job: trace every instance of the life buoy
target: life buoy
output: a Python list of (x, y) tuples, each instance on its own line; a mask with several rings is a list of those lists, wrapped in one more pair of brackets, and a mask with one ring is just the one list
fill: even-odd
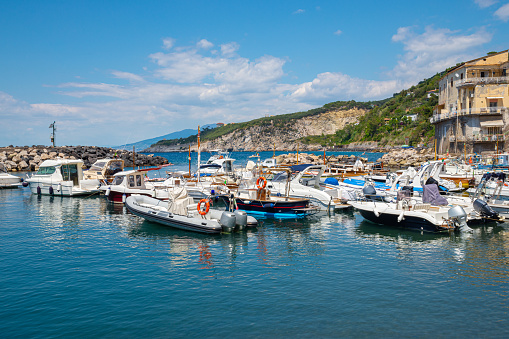
[(473, 161), (471, 156), (469, 159), (469, 164), (472, 164)]
[[(208, 199), (201, 199), (198, 204), (197, 209), (200, 215), (206, 215), (209, 211), (210, 207), (210, 203)], [(204, 212), (201, 208), (201, 204), (204, 203), (205, 203), (205, 208)]]
[(223, 159), (223, 156), (220, 156), (219, 159)]
[[(256, 182), (257, 187), (260, 189), (262, 189), (266, 187), (267, 181), (265, 177), (259, 177)], [(262, 182), (261, 184), (259, 183)]]

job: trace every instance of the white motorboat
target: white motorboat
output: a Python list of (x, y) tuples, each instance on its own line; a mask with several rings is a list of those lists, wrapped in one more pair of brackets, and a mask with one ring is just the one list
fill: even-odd
[[(404, 191), (400, 191), (395, 201), (390, 202), (370, 199), (376, 192), (373, 187), (365, 187), (364, 192), (367, 199), (349, 202), (353, 207), (357, 209), (364, 218), (372, 222), (389, 226), (411, 229), (426, 232), (445, 232), (458, 230), (469, 232), (472, 230), (467, 224), (468, 214), (462, 206), (456, 205), (448, 205), (448, 201), (440, 195), (436, 184), (424, 185), (424, 193), (422, 199), (417, 199), (408, 195)], [(478, 219), (471, 219), (477, 223)]]
[(146, 181), (145, 182), (146, 170), (129, 170), (116, 173), (113, 177), (112, 184), (101, 187), (109, 201), (115, 203), (125, 203), (127, 197), (133, 194), (144, 195), (163, 200), (167, 200), (169, 195), (169, 189), (167, 186), (159, 185)]
[(23, 178), (10, 174), (7, 171), (4, 164), (0, 164), (0, 189), (3, 188), (15, 188), (20, 187), (23, 181)]
[(150, 221), (162, 224), (168, 226), (185, 230), (206, 233), (214, 233), (231, 232), (237, 229), (242, 229), (248, 226), (256, 226), (257, 222), (255, 218), (249, 216), (243, 211), (220, 211), (211, 209), (208, 200), (204, 199), (198, 204), (194, 203), (192, 198), (188, 196), (184, 187), (171, 193), (167, 201), (163, 201), (146, 196), (140, 195), (132, 195), (126, 198), (126, 205), (129, 211), (138, 216)]
[(82, 168), (84, 164), (82, 160), (66, 159), (56, 159), (54, 160), (46, 160), (42, 162), (37, 172), (30, 177), (26, 181), (33, 194), (69, 196), (88, 195), (99, 192), (100, 182), (96, 179), (84, 179)]

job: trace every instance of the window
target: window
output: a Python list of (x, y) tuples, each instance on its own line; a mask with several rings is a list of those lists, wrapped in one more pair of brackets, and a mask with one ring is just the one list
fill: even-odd
[(502, 76), (506, 76), (507, 74), (506, 75), (506, 70), (505, 67), (502, 71)]
[(460, 75), (460, 79), (463, 80), (464, 76), (464, 75), (462, 72)]
[(136, 184), (137, 186), (141, 186), (142, 184), (142, 176), (140, 175), (136, 175)]
[(135, 176), (131, 175), (129, 176), (128, 177), (129, 187), (133, 187), (135, 186), (134, 177)]
[(39, 175), (49, 175), (54, 173), (56, 169), (52, 166), (50, 167), (40, 167), (36, 174)]
[(115, 176), (113, 181), (112, 185), (121, 185), (125, 177), (126, 176), (118, 175), (120, 176)]
[(480, 77), (483, 78), (485, 77), (485, 72), (483, 71), (480, 72)]
[(450, 86), (453, 87), (453, 80), (451, 77)]

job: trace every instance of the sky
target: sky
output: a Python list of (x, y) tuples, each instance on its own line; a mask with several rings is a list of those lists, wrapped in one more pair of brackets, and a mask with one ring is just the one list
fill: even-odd
[(0, 146), (50, 145), (51, 123), (56, 122), (56, 145), (122, 145), (206, 124), (240, 122), (266, 116), (304, 111), (340, 100), (366, 101), (384, 99), (458, 63), (480, 57), (490, 52), (509, 49), (509, 1), (488, 0), (418, 1), (273, 1), (214, 1), (172, 0), (66, 1), (0, 0)]

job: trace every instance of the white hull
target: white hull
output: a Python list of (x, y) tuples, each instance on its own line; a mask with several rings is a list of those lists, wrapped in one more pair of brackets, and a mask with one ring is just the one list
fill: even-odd
[[(33, 194), (49, 195), (66, 196), (71, 196), (88, 195), (93, 194), (99, 192), (99, 189), (83, 189), (77, 186), (73, 186), (73, 181), (65, 181), (58, 183), (47, 183), (49, 182), (30, 180), (29, 178), (29, 185), (30, 189)], [(51, 191), (50, 186), (52, 189)]]

